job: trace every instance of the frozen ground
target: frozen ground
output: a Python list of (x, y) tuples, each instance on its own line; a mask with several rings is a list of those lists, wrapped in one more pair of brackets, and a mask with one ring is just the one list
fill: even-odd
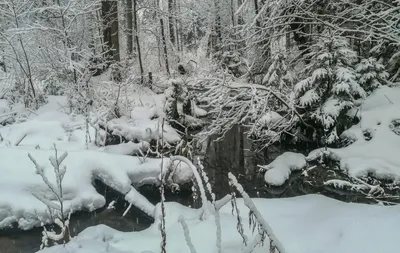
[[(348, 117), (360, 117), (361, 121), (343, 133), (342, 136), (355, 142), (345, 148), (335, 149), (328, 149), (327, 153), (324, 149), (318, 149), (311, 152), (306, 159), (309, 161), (317, 159), (325, 153), (340, 163), (340, 168), (351, 177), (363, 177), (367, 175), (372, 175), (377, 178), (382, 179), (389, 179), (398, 183), (400, 179), (400, 87), (392, 87), (382, 86), (375, 91), (363, 102), (361, 106), (348, 112)], [(269, 165), (262, 167), (273, 170), (268, 170), (265, 175), (265, 179), (268, 184), (275, 185), (281, 185), (287, 180), (292, 170), (304, 168), (306, 164), (304, 160), (293, 155), (288, 158), (285, 153)]]
[[(125, 196), (127, 200), (149, 215), (154, 217), (154, 207), (130, 185), (158, 184), (161, 171), (161, 159), (131, 157), (123, 154), (130, 154), (136, 149), (146, 147), (149, 141), (161, 137), (160, 119), (150, 119), (154, 116), (150, 108), (156, 108), (159, 104), (150, 102), (160, 99), (157, 95), (151, 96), (141, 96), (141, 102), (136, 105), (143, 108), (148, 106), (148, 110), (142, 109), (133, 111), (133, 119), (113, 125), (114, 129), (123, 129), (125, 134), (141, 142), (137, 144), (131, 142), (126, 144), (99, 148), (93, 144), (95, 137), (95, 131), (93, 127), (86, 128), (85, 119), (82, 115), (69, 114), (66, 98), (50, 96), (49, 103), (43, 106), (36, 111), (26, 111), (18, 105), (14, 105), (10, 110), (17, 111), (17, 121), (13, 124), (0, 128), (0, 204), (0, 229), (15, 223), (22, 229), (29, 229), (36, 225), (40, 224), (38, 217), (45, 222), (49, 221), (45, 205), (33, 196), (33, 194), (44, 196), (50, 200), (55, 201), (54, 197), (36, 172), (35, 167), (28, 157), (29, 153), (44, 170), (46, 175), (54, 185), (55, 179), (54, 170), (49, 161), (49, 157), (54, 156), (54, 143), (57, 148), (59, 156), (66, 151), (68, 155), (63, 164), (67, 169), (63, 183), (66, 212), (70, 209), (76, 211), (84, 209), (91, 210), (104, 206), (105, 201), (104, 197), (97, 193), (92, 184), (93, 179), (99, 179)], [(192, 173), (188, 167), (181, 163), (172, 178), (175, 183), (182, 183), (190, 180)], [(165, 126), (164, 139), (168, 142), (175, 142), (179, 140), (179, 136), (171, 127)], [(164, 173), (169, 160), (165, 158), (163, 171)], [(5, 103), (1, 100), (1, 108), (6, 107)], [(90, 142), (87, 150), (86, 139)]]
[[(398, 252), (397, 238), (400, 231), (400, 206), (387, 207), (344, 203), (318, 195), (308, 195), (300, 197), (284, 199), (253, 199), (256, 205), (265, 218), (270, 224), (276, 235), (283, 244), (287, 253), (359, 253)], [(123, 233), (102, 225), (88, 228), (65, 246), (58, 246), (39, 251), (43, 253), (141, 253), (160, 252), (160, 232), (158, 228), (159, 221), (157, 220), (147, 231)], [(190, 252), (185, 240), (183, 230), (177, 218), (182, 214), (188, 225), (192, 242), (197, 251), (211, 253), (216, 252), (216, 230), (214, 216), (210, 216), (206, 221), (199, 221), (199, 211), (185, 207), (175, 203), (167, 203), (166, 210), (167, 252), (182, 253)], [(246, 252), (242, 243), (242, 239), (236, 230), (237, 218), (231, 214), (231, 207), (229, 203), (220, 212), (222, 232), (222, 252), (231, 253)], [(249, 230), (248, 217), (248, 210), (243, 206), (241, 198), (238, 205), (241, 211), (244, 231), (250, 242), (253, 237)], [(269, 252), (269, 244), (267, 240), (263, 247), (258, 247), (252, 252), (259, 253)]]

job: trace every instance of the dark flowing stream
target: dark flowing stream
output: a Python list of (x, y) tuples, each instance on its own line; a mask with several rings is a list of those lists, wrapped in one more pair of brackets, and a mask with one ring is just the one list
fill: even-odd
[[(329, 173), (325, 171), (330, 170), (334, 172), (336, 176), (341, 173), (330, 168), (319, 167), (310, 171), (307, 180), (299, 173), (293, 173), (288, 181), (280, 187), (273, 187), (265, 185), (263, 174), (257, 173), (257, 164), (267, 164), (284, 152), (276, 148), (272, 148), (262, 153), (251, 152), (251, 142), (246, 137), (240, 127), (233, 127), (225, 136), (223, 140), (215, 142), (216, 137), (211, 137), (208, 141), (205, 154), (200, 154), (217, 199), (222, 197), (231, 192), (227, 178), (228, 172), (232, 172), (243, 185), (245, 189), (251, 197), (276, 198), (291, 197), (314, 193), (318, 193), (347, 202), (376, 203), (362, 195), (328, 188), (323, 185), (324, 180), (329, 179)], [(138, 209), (132, 208), (125, 217), (121, 216), (128, 205), (121, 195), (100, 182), (96, 181), (95, 186), (98, 192), (105, 196), (107, 201), (106, 207), (94, 212), (79, 212), (72, 215), (70, 223), (71, 236), (75, 236), (88, 227), (100, 224), (104, 224), (121, 231), (139, 231), (149, 227), (153, 220)], [(17, 228), (11, 228), (0, 231), (0, 253), (32, 253), (39, 250), (43, 228), (36, 228), (29, 231), (22, 231)], [(166, 196), (167, 201), (175, 201), (187, 206), (196, 206), (189, 190), (184, 190), (175, 194), (168, 192)], [(151, 186), (146, 186), (138, 190), (154, 204), (160, 201), (159, 190)], [(111, 200), (116, 200), (115, 209), (106, 209)]]

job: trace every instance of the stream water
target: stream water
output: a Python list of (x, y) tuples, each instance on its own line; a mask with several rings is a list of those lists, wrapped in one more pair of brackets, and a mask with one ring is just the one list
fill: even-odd
[[(313, 193), (323, 194), (347, 202), (375, 203), (373, 201), (357, 194), (353, 194), (326, 188), (323, 183), (328, 173), (319, 173), (323, 171), (330, 170), (330, 168), (318, 168), (311, 171), (306, 181), (300, 173), (294, 173), (284, 185), (279, 187), (270, 187), (265, 185), (262, 174), (257, 174), (257, 164), (266, 164), (270, 162), (283, 151), (277, 149), (270, 149), (263, 153), (254, 153), (250, 151), (251, 143), (247, 140), (240, 127), (233, 127), (225, 136), (223, 140), (215, 142), (216, 137), (211, 137), (208, 141), (206, 151), (202, 156), (203, 163), (217, 198), (221, 198), (230, 192), (227, 176), (228, 172), (235, 174), (251, 197), (275, 198), (290, 197)], [(75, 213), (71, 218), (70, 225), (71, 235), (75, 236), (86, 228), (94, 225), (103, 224), (122, 231), (138, 231), (147, 228), (154, 221), (138, 209), (132, 208), (124, 218), (122, 215), (127, 206), (121, 195), (96, 180), (95, 185), (98, 192), (106, 197), (107, 204), (113, 200), (117, 200), (114, 209), (103, 208), (94, 212), (83, 212)], [(22, 231), (16, 228), (0, 230), (0, 253), (32, 253), (39, 250), (41, 239), (42, 228), (38, 228), (28, 231)], [(167, 201), (175, 201), (185, 205), (195, 206), (189, 190), (183, 190), (177, 194), (167, 193), (166, 197)], [(141, 187), (140, 192), (154, 204), (160, 201), (159, 191), (153, 187)]]

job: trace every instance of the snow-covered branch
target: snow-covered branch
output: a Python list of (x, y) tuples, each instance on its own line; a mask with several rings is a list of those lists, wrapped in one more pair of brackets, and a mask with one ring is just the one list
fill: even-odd
[[(236, 188), (237, 191), (242, 195), (244, 202), (244, 203), (254, 214), (257, 220), (260, 224), (262, 228), (268, 236), (270, 240), (270, 244), (280, 252), (278, 253), (286, 253), (284, 246), (281, 243), (274, 233), (272, 229), (269, 225), (264, 219), (261, 214), (258, 210), (249, 196), (244, 190), (243, 188), (238, 182), (235, 176), (231, 173), (228, 174), (228, 175), (230, 182), (231, 185)], [(271, 253), (275, 252), (271, 251)]]

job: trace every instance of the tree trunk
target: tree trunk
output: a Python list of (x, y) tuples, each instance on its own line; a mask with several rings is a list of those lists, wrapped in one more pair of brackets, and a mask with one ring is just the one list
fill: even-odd
[(216, 11), (215, 30), (217, 38), (216, 44), (218, 44), (222, 42), (221, 22), (221, 18), (220, 14), (221, 10), (220, 5), (222, 3), (218, 2), (221, 0), (214, 0), (215, 9)]
[(132, 56), (133, 52), (133, 21), (132, 4), (132, 0), (127, 0), (126, 4), (127, 18), (127, 49), (129, 59)]
[[(259, 13), (259, 9), (258, 0), (254, 0), (254, 5), (256, 17)], [(258, 19), (256, 21), (256, 26), (259, 27), (260, 27), (260, 23)]]
[(170, 76), (169, 66), (168, 59), (167, 49), (166, 38), (165, 39), (164, 25), (163, 20), (164, 19), (160, 18), (160, 24), (162, 40), (163, 44), (164, 52), (165, 63), (166, 69), (168, 76)]
[[(237, 24), (239, 25), (243, 25), (244, 23), (243, 15), (242, 12), (238, 14)], [(243, 0), (238, 0), (237, 3), (238, 7), (242, 6), (243, 2)]]
[(176, 42), (175, 39), (175, 35), (174, 18), (174, 1), (172, 0), (168, 0), (168, 11), (169, 17), (168, 15), (169, 31), (170, 40), (173, 46)]
[(105, 52), (108, 57), (114, 61), (120, 61), (119, 39), (118, 34), (119, 31), (118, 26), (118, 1), (102, 1), (102, 15), (104, 28), (103, 32), (104, 42), (106, 46), (106, 52)]
[(140, 68), (141, 78), (141, 84), (145, 83), (144, 82), (144, 72), (142, 60), (141, 54), (141, 50), (139, 40), (137, 20), (137, 0), (133, 0), (133, 19), (134, 23), (135, 39), (137, 51), (139, 64)]
[[(5, 60), (3, 55), (0, 60), (0, 66), (6, 74), (7, 70)], [(4, 50), (2, 50), (2, 54), (4, 54)]]

